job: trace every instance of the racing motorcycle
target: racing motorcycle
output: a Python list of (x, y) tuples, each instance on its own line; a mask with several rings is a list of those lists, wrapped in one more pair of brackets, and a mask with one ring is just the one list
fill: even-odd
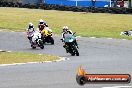
[(32, 39), (31, 46), (34, 50), (36, 47), (41, 47), (39, 48), (44, 49), (44, 45), (42, 40), (41, 37), (41, 33), (40, 33), (36, 31), (37, 32), (34, 32)]
[(42, 37), (42, 41), (43, 39), (44, 44), (47, 43), (52, 43), (50, 44), (54, 45), (54, 40), (52, 36), (52, 30), (47, 27), (44, 27), (46, 28), (41, 31)]
[(63, 39), (61, 39), (63, 43), (64, 42), (63, 48), (64, 47), (65, 48), (67, 53), (69, 53), (73, 56), (76, 56), (74, 55), (79, 56), (78, 47), (77, 43), (75, 43), (76, 41), (76, 37), (74, 36), (75, 32), (72, 36), (72, 34), (65, 34), (64, 37), (65, 37), (63, 41)]

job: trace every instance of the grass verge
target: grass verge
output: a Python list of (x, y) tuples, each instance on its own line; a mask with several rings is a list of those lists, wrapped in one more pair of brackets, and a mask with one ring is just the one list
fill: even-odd
[(0, 52), (0, 64), (8, 64), (19, 63), (34, 62), (39, 62), (50, 61), (57, 60), (60, 59), (56, 56), (48, 55), (41, 54), (43, 55), (29, 53), (17, 52)]
[(0, 29), (9, 29), (15, 31), (25, 31), (26, 27), (29, 22), (33, 22), (33, 25), (34, 23), (36, 28), (38, 23), (38, 22), (41, 18), (47, 22), (53, 31), (55, 33), (56, 33), (60, 34), (62, 30), (61, 30), (64, 25), (70, 26), (68, 27), (71, 29), (77, 32), (78, 35), (82, 36), (91, 37), (89, 36), (102, 37), (106, 37), (119, 38), (132, 39), (132, 37), (122, 36), (120, 36), (120, 32), (126, 30), (132, 30), (132, 15), (120, 14), (115, 14), (97, 13), (87, 13), (87, 14), (76, 12), (64, 11), (46, 10), (35, 9), (17, 8), (6, 8), (0, 7)]

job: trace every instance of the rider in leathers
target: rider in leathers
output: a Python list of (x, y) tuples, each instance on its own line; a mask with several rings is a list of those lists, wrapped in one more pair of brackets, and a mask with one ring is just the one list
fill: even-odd
[[(73, 32), (70, 30), (69, 30), (68, 26), (64, 26), (62, 30), (63, 30), (62, 33), (62, 41), (64, 41), (65, 37), (64, 35), (68, 33), (68, 34), (72, 34), (73, 36)], [(74, 42), (78, 49), (78, 45), (75, 38)], [(65, 48), (65, 44), (63, 47)]]
[(27, 38), (28, 38), (30, 43), (32, 43), (32, 38), (34, 34), (35, 31), (34, 26), (32, 23), (29, 23), (27, 30), (26, 28), (27, 34)]

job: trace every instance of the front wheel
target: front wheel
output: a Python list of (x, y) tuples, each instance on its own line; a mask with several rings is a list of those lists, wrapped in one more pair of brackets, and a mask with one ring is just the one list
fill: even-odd
[(79, 53), (77, 49), (76, 52), (76, 56), (79, 56)]
[(70, 52), (68, 52), (72, 55), (70, 56), (75, 56), (74, 48), (71, 48)]
[(44, 45), (43, 45), (39, 47), (42, 49), (44, 49)]
[(75, 56), (79, 56), (79, 53), (76, 47), (74, 45), (74, 53), (77, 55)]
[(73, 52), (72, 51), (71, 56), (75, 56), (75, 53)]
[(44, 45), (42, 40), (39, 40), (39, 47), (42, 49), (44, 49)]

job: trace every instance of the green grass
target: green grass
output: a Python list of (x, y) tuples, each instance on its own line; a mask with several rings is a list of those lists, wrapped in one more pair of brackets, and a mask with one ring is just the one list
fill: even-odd
[(47, 10), (34, 9), (16, 8), (2, 8), (1, 6), (0, 11), (0, 28), (3, 29), (8, 29), (18, 31), (25, 31), (26, 27), (29, 22), (33, 22), (35, 25), (36, 28), (38, 23), (38, 22), (41, 18), (47, 22), (54, 33), (56, 33), (60, 34), (61, 32), (62, 27), (65, 25), (69, 26), (70, 29), (77, 32), (77, 35), (85, 36), (89, 37), (90, 36), (103, 37), (122, 38), (132, 39), (132, 37), (122, 36), (120, 36), (120, 32), (126, 30), (132, 30), (132, 15), (118, 14), (114, 14), (96, 13), (88, 13), (86, 14), (78, 12), (63, 11)]
[(30, 53), (14, 52), (0, 52), (0, 64), (6, 64), (19, 63), (34, 62), (38, 62), (51, 61), (59, 59), (57, 56), (47, 55), (43, 54), (43, 55), (34, 54)]

